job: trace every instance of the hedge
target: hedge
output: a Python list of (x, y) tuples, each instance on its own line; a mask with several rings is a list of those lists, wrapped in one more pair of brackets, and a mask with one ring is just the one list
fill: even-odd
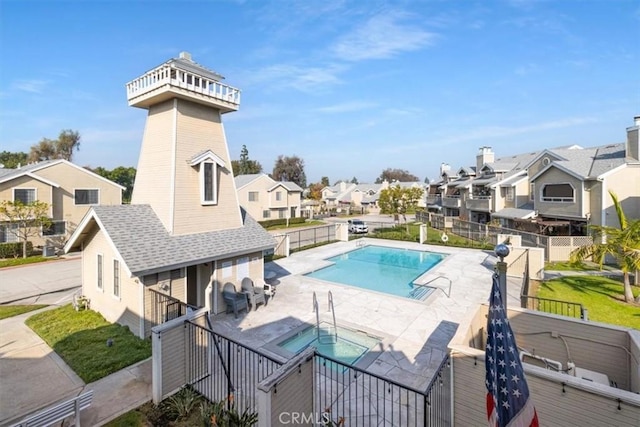
[[(287, 224), (287, 218), (281, 218), (283, 219), (278, 219), (259, 221), (260, 225), (267, 229), (271, 227), (285, 225)], [(306, 217), (296, 217), (288, 219), (288, 224), (300, 224), (306, 221)]]
[[(12, 243), (0, 243), (0, 258), (8, 258), (23, 257), (23, 242), (14, 242)], [(33, 245), (31, 241), (27, 241), (27, 256), (30, 256), (33, 252)]]

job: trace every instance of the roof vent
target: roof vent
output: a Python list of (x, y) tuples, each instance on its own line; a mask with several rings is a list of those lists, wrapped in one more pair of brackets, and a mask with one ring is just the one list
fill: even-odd
[(185, 51), (181, 52), (180, 51), (179, 57), (180, 59), (184, 59), (190, 61), (192, 61), (192, 57), (190, 53)]

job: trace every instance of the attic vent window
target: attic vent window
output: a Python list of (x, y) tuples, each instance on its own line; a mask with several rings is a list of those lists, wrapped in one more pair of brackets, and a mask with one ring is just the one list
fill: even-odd
[(542, 161), (543, 166), (546, 166), (550, 164), (550, 159), (548, 157), (544, 157)]

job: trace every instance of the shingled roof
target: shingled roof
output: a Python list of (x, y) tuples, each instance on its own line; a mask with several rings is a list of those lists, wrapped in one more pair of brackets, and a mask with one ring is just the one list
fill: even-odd
[[(242, 209), (243, 226), (239, 228), (176, 236), (169, 235), (150, 205), (115, 205), (113, 206), (94, 206), (87, 214), (80, 225), (86, 229), (91, 221), (95, 221), (112, 242), (129, 270), (134, 276), (140, 276), (215, 260), (221, 258), (227, 258), (275, 247), (275, 241), (270, 234)], [(67, 242), (67, 250), (79, 246), (82, 238)]]

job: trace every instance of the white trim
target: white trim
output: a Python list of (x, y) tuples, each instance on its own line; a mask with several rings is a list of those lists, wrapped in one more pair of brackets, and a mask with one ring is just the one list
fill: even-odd
[[(222, 123), (221, 115), (218, 111), (218, 116), (220, 120), (220, 124), (222, 131), (223, 140), (225, 149), (226, 158), (230, 160), (229, 145), (226, 137), (226, 133), (224, 127), (224, 123)], [(234, 189), (233, 194), (235, 197), (234, 206), (240, 206), (237, 190), (235, 187), (235, 180), (232, 175), (231, 180)], [(241, 225), (243, 225), (241, 209), (239, 207), (236, 211), (238, 216), (238, 220)], [(232, 174), (232, 171), (228, 171), (228, 172)]]
[[(34, 202), (39, 200), (38, 199), (37, 189), (36, 187), (30, 188), (32, 187), (12, 187), (12, 200), (14, 204), (16, 202), (15, 191), (16, 190), (33, 190), (34, 194), (33, 202)], [(32, 203), (32, 202), (28, 202), (28, 203)]]
[(146, 317), (145, 308), (145, 303), (144, 299), (145, 293), (144, 294), (145, 287), (143, 282), (140, 278), (136, 276), (134, 280), (135, 283), (138, 283), (139, 287), (139, 331), (138, 335), (141, 339), (145, 339), (145, 315)]
[(174, 230), (175, 212), (175, 190), (176, 168), (177, 133), (178, 105), (178, 99), (174, 98), (173, 109), (173, 123), (171, 155), (171, 167), (169, 203), (170, 203), (169, 210), (169, 230), (172, 234)]
[(195, 166), (204, 162), (208, 161), (216, 163), (221, 167), (225, 167), (225, 162), (211, 150), (207, 150), (191, 160), (190, 165)]
[(96, 289), (102, 293), (104, 293), (104, 286), (105, 288), (104, 279), (104, 254), (99, 252), (96, 255), (96, 262), (95, 266), (96, 270)]
[(10, 174), (0, 179), (0, 183), (4, 183), (22, 177), (27, 176), (31, 178), (42, 182), (53, 187), (59, 188), (61, 186), (54, 182), (42, 177), (32, 173), (31, 170), (16, 175)]
[[(541, 186), (540, 191), (540, 197), (539, 201), (545, 203), (576, 203), (576, 188), (569, 182), (558, 182), (554, 183), (546, 183)], [(543, 200), (544, 196), (544, 189), (548, 186), (556, 186), (559, 185), (568, 185), (572, 188), (573, 196), (571, 201), (563, 200), (556, 201), (550, 200)], [(548, 197), (554, 199), (569, 199), (562, 197)], [(581, 211), (582, 213), (582, 208)]]
[[(101, 196), (101, 192), (99, 188), (85, 188), (81, 187), (75, 188), (74, 186), (73, 191), (73, 198), (74, 206), (93, 206), (100, 205)], [(97, 203), (86, 203), (80, 204), (76, 203), (76, 191), (78, 191), (79, 190), (90, 191), (94, 191), (94, 190), (98, 192), (98, 199)]]
[[(126, 190), (126, 187), (125, 187), (99, 175), (89, 170), (79, 166), (73, 163), (63, 159), (56, 159), (58, 160), (51, 161), (38, 167), (39, 166), (33, 167), (35, 168), (30, 169), (30, 172), (34, 172), (52, 166), (62, 163), (69, 165), (75, 168), (93, 176), (105, 182), (115, 186), (121, 188), (121, 190)], [(58, 187), (58, 185), (55, 186)]]
[[(217, 177), (218, 171), (218, 166), (215, 162), (211, 161), (204, 161), (199, 164), (200, 197), (201, 205), (217, 205), (218, 199), (217, 189), (218, 185), (218, 181)], [(211, 174), (212, 181), (211, 184), (212, 200), (206, 200), (205, 195), (207, 182), (205, 180), (206, 177), (205, 172), (205, 167), (210, 164), (212, 169)]]
[(563, 160), (567, 160), (567, 159), (554, 152), (549, 149), (544, 149), (523, 167), (523, 169), (528, 170), (530, 167), (544, 156), (549, 156), (554, 157), (557, 159), (553, 161)]
[(586, 179), (582, 176), (581, 176), (567, 168), (554, 162), (553, 162), (538, 172), (537, 174), (530, 178), (530, 181), (533, 181), (543, 174), (551, 168), (556, 168), (578, 179), (582, 180)]
[(628, 163), (624, 163), (620, 165), (612, 169), (611, 169), (596, 177), (598, 179), (602, 179), (607, 177), (624, 169), (628, 166)]

